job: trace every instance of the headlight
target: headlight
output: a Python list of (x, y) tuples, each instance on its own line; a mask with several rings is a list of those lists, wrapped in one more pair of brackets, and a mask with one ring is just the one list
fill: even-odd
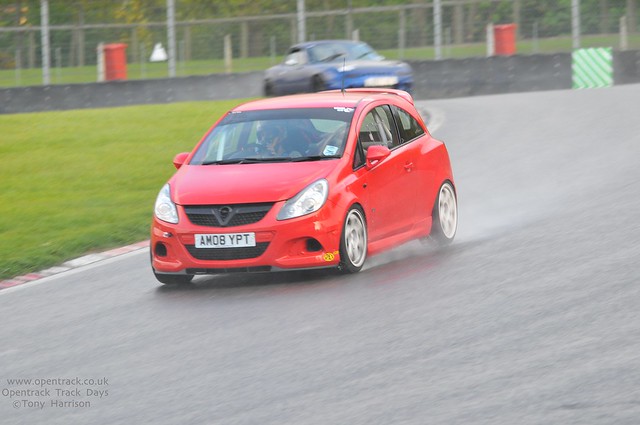
[(170, 187), (167, 183), (161, 190), (158, 195), (155, 204), (155, 216), (160, 220), (171, 223), (176, 224), (178, 223), (178, 216), (176, 206), (171, 199), (170, 192)]
[(320, 179), (310, 185), (300, 192), (294, 197), (286, 202), (280, 211), (277, 217), (278, 220), (284, 220), (302, 216), (312, 213), (320, 209), (326, 202), (328, 194), (328, 182), (324, 179)]

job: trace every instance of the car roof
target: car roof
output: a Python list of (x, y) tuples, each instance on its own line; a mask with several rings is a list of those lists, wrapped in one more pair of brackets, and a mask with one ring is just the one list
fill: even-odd
[(384, 100), (401, 99), (413, 105), (414, 103), (411, 95), (405, 91), (392, 89), (372, 89), (360, 88), (362, 89), (333, 90), (314, 93), (293, 95), (261, 99), (245, 103), (233, 109), (233, 111), (239, 112), (270, 109), (316, 108), (328, 107), (348, 107), (355, 108), (362, 102), (369, 102), (380, 99)]

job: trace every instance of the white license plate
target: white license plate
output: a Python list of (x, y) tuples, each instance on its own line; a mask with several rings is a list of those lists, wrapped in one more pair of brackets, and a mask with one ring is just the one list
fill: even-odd
[(385, 77), (372, 77), (365, 79), (365, 86), (367, 87), (390, 86), (392, 86), (398, 83), (398, 78), (395, 76), (389, 76)]
[(238, 233), (216, 234), (195, 234), (195, 244), (196, 248), (227, 248), (248, 247), (252, 247), (256, 246), (255, 233), (250, 232), (246, 233)]

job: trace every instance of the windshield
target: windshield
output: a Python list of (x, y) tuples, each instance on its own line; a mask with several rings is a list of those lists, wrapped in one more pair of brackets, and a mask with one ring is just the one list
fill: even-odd
[(379, 55), (366, 43), (340, 42), (336, 42), (334, 43), (324, 43), (313, 46), (309, 48), (309, 56), (313, 62), (320, 62), (343, 61), (345, 58), (347, 61), (360, 60), (374, 60), (378, 61), (384, 59)]
[(194, 155), (190, 165), (203, 165), (264, 162), (284, 162), (320, 160), (341, 157), (344, 151), (348, 127), (353, 115), (353, 108), (335, 107), (337, 108), (311, 108), (270, 110), (229, 113), (207, 136)]

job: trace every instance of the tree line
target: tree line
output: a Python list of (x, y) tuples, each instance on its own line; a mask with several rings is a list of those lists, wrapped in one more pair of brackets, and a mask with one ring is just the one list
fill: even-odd
[[(97, 23), (137, 23), (160, 22), (166, 19), (167, 0), (49, 0), (50, 25)], [(459, 0), (456, 6), (444, 6), (444, 13), (461, 13), (455, 9), (460, 7), (467, 20), (490, 21), (499, 21), (512, 18), (515, 8), (520, 16), (539, 23), (540, 28), (553, 29), (560, 25), (566, 27), (566, 19), (571, 10), (571, 0), (511, 0), (497, 1)], [(292, 13), (296, 11), (297, 0), (175, 0), (176, 19), (184, 21), (208, 18), (221, 18)], [(580, 0), (582, 22), (588, 32), (611, 32), (621, 16), (628, 16), (631, 30), (635, 33), (640, 0)], [(0, 26), (38, 26), (40, 21), (40, 0), (0, 0)], [(433, 0), (305, 0), (305, 9), (310, 12), (357, 8), (414, 4), (431, 4)]]

